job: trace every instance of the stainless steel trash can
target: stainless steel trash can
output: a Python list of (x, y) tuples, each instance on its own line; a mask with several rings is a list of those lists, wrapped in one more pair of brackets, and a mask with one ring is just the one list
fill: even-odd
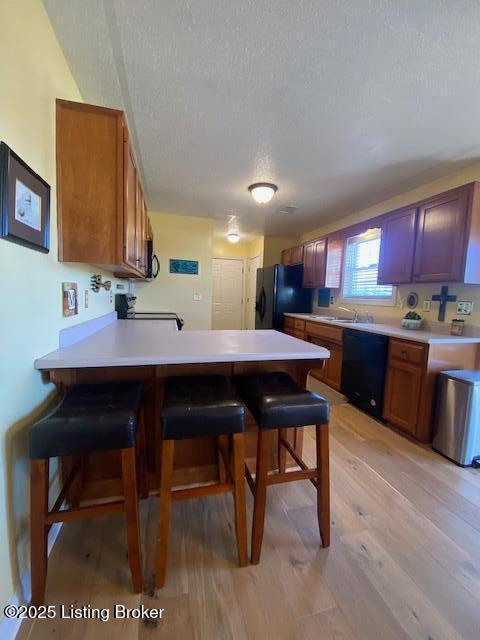
[(454, 462), (461, 466), (470, 466), (476, 460), (480, 459), (480, 371), (458, 370), (440, 372), (434, 434), (432, 445), (434, 449)]

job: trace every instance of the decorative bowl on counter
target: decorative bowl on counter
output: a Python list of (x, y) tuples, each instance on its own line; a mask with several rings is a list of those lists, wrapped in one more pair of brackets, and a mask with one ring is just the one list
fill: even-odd
[(411, 319), (403, 318), (401, 322), (401, 326), (406, 329), (413, 330), (418, 330), (422, 328), (423, 323), (423, 319)]
[(404, 317), (401, 322), (401, 326), (406, 329), (413, 330), (417, 330), (421, 329), (423, 324), (423, 320), (421, 316), (417, 312), (413, 311), (409, 311)]

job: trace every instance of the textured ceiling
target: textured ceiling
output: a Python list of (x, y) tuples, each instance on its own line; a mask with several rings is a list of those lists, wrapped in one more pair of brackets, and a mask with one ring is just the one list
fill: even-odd
[[(218, 229), (223, 230), (228, 216), (237, 216), (241, 232), (299, 233), (444, 174), (480, 156), (480, 97), (479, 46), (480, 2), (474, 0), (163, 0), (43, 0), (82, 95), (87, 102), (125, 109), (146, 187), (148, 208), (165, 212), (219, 217)], [(249, 183), (264, 180), (275, 182), (280, 189), (270, 205), (256, 206), (247, 191)], [(287, 215), (276, 212), (282, 205), (299, 207), (294, 214)]]

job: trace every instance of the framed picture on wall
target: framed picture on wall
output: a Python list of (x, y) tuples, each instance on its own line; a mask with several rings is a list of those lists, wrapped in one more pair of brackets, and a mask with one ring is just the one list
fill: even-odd
[(16, 154), (5, 143), (0, 142), (0, 237), (25, 246), (45, 253), (49, 253), (50, 195), (50, 186), (37, 174)]

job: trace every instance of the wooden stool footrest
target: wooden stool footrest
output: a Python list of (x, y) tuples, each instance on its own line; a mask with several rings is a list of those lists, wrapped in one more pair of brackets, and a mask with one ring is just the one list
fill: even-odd
[(58, 510), (48, 513), (46, 517), (46, 523), (50, 525), (54, 523), (94, 517), (116, 512), (120, 512), (124, 510), (124, 500), (120, 500), (101, 504), (82, 507), (75, 509), (69, 509), (61, 511)]
[(220, 494), (222, 493), (233, 492), (234, 488), (234, 483), (224, 483), (222, 484), (211, 484), (181, 489), (174, 489), (171, 491), (172, 495), (172, 501), (177, 501)]

